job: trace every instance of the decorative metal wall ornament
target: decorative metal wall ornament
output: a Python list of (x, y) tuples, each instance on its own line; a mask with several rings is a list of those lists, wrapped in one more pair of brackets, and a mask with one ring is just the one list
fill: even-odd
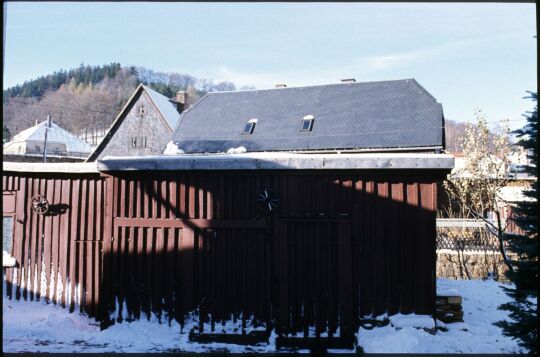
[(279, 204), (279, 199), (276, 193), (269, 189), (264, 189), (257, 197), (257, 202), (259, 210), (267, 214), (274, 212), (277, 208)]
[(43, 214), (42, 215), (46, 214), (49, 210), (50, 205), (49, 204), (48, 200), (43, 196), (39, 194), (32, 196), (31, 202), (32, 204), (32, 209), (39, 214)]

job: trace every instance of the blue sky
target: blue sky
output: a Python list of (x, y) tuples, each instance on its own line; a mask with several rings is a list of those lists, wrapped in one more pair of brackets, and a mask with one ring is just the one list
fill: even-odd
[[(462, 121), (471, 119), (475, 108), (481, 108), (492, 122), (502, 119), (519, 120), (523, 112), (532, 108), (531, 102), (522, 98), (527, 90), (536, 90), (536, 36), (535, 4), (505, 4), (309, 3), (39, 3), (8, 3), (5, 40), (4, 88), (57, 70), (76, 67), (82, 62), (93, 65), (118, 62), (124, 65), (138, 65), (159, 71), (187, 73), (201, 78), (233, 81), (238, 87), (253, 85), (260, 89), (273, 87), (277, 83), (286, 83), (290, 86), (336, 83), (343, 78), (355, 78), (359, 81), (367, 81), (414, 78), (442, 103), (447, 118)], [(519, 127), (524, 123), (512, 121), (510, 126)]]

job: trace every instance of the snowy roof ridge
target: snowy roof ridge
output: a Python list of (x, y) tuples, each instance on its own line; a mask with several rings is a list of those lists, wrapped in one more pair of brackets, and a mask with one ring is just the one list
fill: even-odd
[[(64, 143), (68, 152), (91, 153), (91, 146), (68, 131), (64, 129), (52, 121), (50, 126), (47, 131), (47, 142)], [(30, 140), (41, 141), (45, 141), (45, 132), (47, 128), (47, 122), (46, 120), (38, 124), (22, 131), (13, 137), (13, 140), (5, 144), (4, 147), (5, 148), (16, 142), (22, 142)]]

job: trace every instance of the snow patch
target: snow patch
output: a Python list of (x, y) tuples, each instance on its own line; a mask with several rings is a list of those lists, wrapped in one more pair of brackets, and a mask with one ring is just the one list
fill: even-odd
[(3, 253), (2, 264), (3, 262), (3, 267), (14, 267), (16, 264), (16, 259), (10, 255), (7, 251), (4, 250)]
[(434, 319), (430, 316), (426, 315), (419, 315), (411, 314), (409, 315), (397, 314), (389, 317), (390, 323), (393, 326), (400, 329), (403, 328), (415, 328), (419, 329), (424, 328), (430, 329), (435, 328), (435, 323)]
[(236, 148), (231, 148), (227, 150), (227, 154), (239, 154), (246, 153), (247, 151), (247, 149), (245, 147), (241, 146)]
[[(131, 322), (117, 323), (101, 331), (97, 323), (86, 315), (77, 312), (69, 314), (69, 310), (42, 300), (38, 302), (11, 299), (3, 296), (3, 347), (6, 352), (137, 352), (141, 353), (156, 352), (207, 352), (266, 353), (275, 352), (276, 333), (272, 332), (268, 343), (255, 346), (243, 346), (219, 343), (201, 344), (189, 342), (189, 333), (193, 327), (198, 326), (197, 313), (191, 313), (186, 319), (183, 327), (175, 321), (160, 323), (158, 317), (151, 315), (149, 321), (145, 318)], [(438, 279), (437, 284), (441, 291), (448, 290), (458, 290), (463, 298), (464, 323), (446, 324), (446, 331), (433, 331), (434, 322), (431, 317), (423, 315), (394, 315), (385, 317), (390, 321), (389, 325), (369, 329), (359, 328), (357, 335), (359, 345), (368, 353), (516, 353), (523, 352), (515, 340), (502, 335), (502, 330), (492, 324), (496, 321), (509, 320), (508, 312), (496, 309), (501, 304), (510, 300), (501, 288), (503, 286), (512, 287), (492, 280), (454, 280)], [(225, 325), (216, 324), (216, 330), (227, 331), (238, 329), (239, 324), (229, 320)], [(68, 298), (72, 288), (69, 280), (64, 284)], [(347, 352), (351, 354), (351, 350), (330, 350), (334, 353)], [(74, 289), (79, 298), (81, 289), (78, 284)], [(122, 314), (126, 311), (124, 303), (117, 302), (122, 306)], [(263, 328), (251, 326), (252, 330)], [(310, 353), (302, 349), (301, 353)]]
[(163, 155), (175, 155), (184, 154), (184, 152), (181, 148), (180, 150), (177, 145), (172, 141), (171, 141), (169, 142), (168, 142), (166, 147), (164, 151), (163, 150)]

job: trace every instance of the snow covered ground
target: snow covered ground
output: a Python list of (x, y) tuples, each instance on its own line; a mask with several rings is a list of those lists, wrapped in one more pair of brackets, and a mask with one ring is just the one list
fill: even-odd
[[(174, 321), (171, 326), (159, 323), (154, 319), (114, 325), (101, 332), (99, 326), (86, 316), (78, 313), (69, 314), (66, 310), (51, 304), (10, 300), (3, 297), (3, 347), (5, 352), (148, 352), (173, 351), (206, 352), (213, 351), (226, 352), (273, 352), (275, 348), (273, 343), (257, 346), (240, 346), (216, 343), (205, 345), (189, 342), (187, 334), (180, 334), (180, 326)], [(464, 323), (446, 324), (447, 331), (437, 331), (434, 335), (424, 330), (434, 326), (433, 320), (427, 316), (407, 315), (396, 315), (389, 317), (390, 322), (387, 326), (370, 329), (360, 328), (357, 335), (359, 344), (365, 352), (376, 353), (509, 353), (521, 352), (517, 342), (502, 335), (501, 330), (492, 323), (508, 317), (506, 312), (497, 310), (497, 307), (508, 299), (500, 287), (500, 283), (490, 280), (459, 281), (438, 279), (438, 289), (457, 290), (463, 297)]]

